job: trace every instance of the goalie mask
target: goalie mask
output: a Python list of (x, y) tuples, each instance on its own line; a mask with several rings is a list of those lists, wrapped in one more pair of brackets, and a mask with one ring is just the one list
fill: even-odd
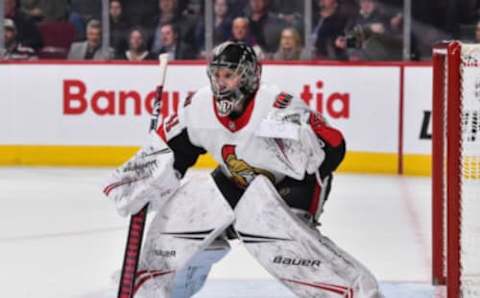
[(225, 42), (217, 46), (213, 51), (213, 55), (208, 67), (207, 73), (209, 78), (214, 98), (218, 113), (222, 116), (232, 115), (232, 113), (241, 113), (247, 100), (251, 98), (259, 87), (261, 68), (257, 60), (256, 54), (252, 48), (244, 43), (230, 42)]

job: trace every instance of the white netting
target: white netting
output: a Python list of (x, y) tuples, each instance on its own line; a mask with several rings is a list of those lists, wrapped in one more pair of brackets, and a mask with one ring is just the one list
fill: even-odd
[(446, 175), (447, 169), (447, 151), (448, 147), (447, 145), (448, 117), (447, 119), (448, 111), (447, 106), (448, 92), (448, 60), (445, 56), (442, 63), (443, 71), (443, 94), (442, 92), (443, 108), (443, 148), (442, 152), (443, 154), (442, 159), (444, 172), (442, 176), (443, 184), (442, 196), (443, 212), (442, 224), (443, 228), (443, 247), (442, 252), (443, 268), (444, 272), (443, 273), (446, 278), (447, 274), (447, 230), (448, 232), (447, 223), (447, 195), (448, 175)]
[(470, 45), (462, 45), (461, 85), (462, 135), (461, 151), (462, 157), (461, 169), (462, 173), (461, 180), (461, 228), (461, 286), (462, 297), (467, 298), (480, 297), (480, 46)]

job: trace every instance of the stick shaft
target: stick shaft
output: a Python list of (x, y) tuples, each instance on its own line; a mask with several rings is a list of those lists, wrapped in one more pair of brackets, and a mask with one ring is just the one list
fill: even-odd
[[(135, 294), (135, 282), (139, 261), (145, 226), (148, 208), (148, 203), (137, 213), (131, 216), (127, 240), (118, 292), (118, 298), (133, 298)], [(149, 132), (156, 130), (160, 116), (163, 87), (166, 75), (167, 63), (167, 58), (164, 54), (159, 56), (160, 76), (159, 85), (156, 90), (156, 95), (152, 111), (152, 116), (150, 121)]]

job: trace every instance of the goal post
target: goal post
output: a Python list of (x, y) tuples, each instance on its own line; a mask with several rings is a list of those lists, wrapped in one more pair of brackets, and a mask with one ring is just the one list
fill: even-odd
[(448, 298), (480, 297), (480, 121), (480, 45), (468, 45), (456, 41), (436, 45), (433, 50), (432, 143), (432, 274), (433, 284), (446, 285)]

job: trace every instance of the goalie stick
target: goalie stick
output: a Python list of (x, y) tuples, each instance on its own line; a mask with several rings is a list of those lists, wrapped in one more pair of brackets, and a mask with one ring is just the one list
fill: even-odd
[[(135, 290), (135, 279), (137, 271), (142, 243), (148, 207), (148, 203), (137, 213), (131, 216), (125, 252), (119, 285), (118, 298), (133, 298)], [(162, 96), (168, 61), (168, 54), (159, 54), (160, 79), (156, 91), (156, 95), (152, 111), (152, 116), (149, 129), (150, 132), (156, 129), (160, 116)]]

